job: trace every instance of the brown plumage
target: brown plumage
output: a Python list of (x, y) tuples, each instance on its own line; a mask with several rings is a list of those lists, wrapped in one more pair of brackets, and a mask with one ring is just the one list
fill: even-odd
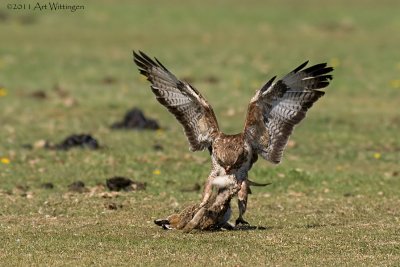
[(233, 175), (240, 188), (238, 192), (239, 217), (235, 223), (246, 223), (242, 216), (246, 210), (247, 202), (247, 197), (250, 192), (251, 183), (247, 177), (248, 172), (259, 155), (266, 160), (276, 164), (281, 162), (283, 152), (294, 127), (304, 119), (308, 110), (325, 93), (320, 90), (328, 85), (332, 77), (329, 73), (334, 69), (325, 63), (315, 65), (304, 69), (308, 62), (302, 64), (278, 81), (274, 82), (275, 77), (268, 81), (255, 95), (251, 100), (248, 108), (244, 131), (235, 135), (226, 135), (219, 130), (218, 124), (212, 108), (201, 94), (189, 83), (179, 80), (156, 59), (152, 59), (142, 52), (134, 53), (134, 61), (139, 68), (141, 74), (145, 75), (151, 83), (151, 88), (157, 99), (164, 106), (176, 117), (183, 127), (192, 151), (208, 149), (211, 155), (212, 163), (212, 170), (206, 182), (202, 202), (199, 207), (205, 206), (211, 196), (213, 180), (222, 175)]
[(234, 228), (228, 221), (231, 215), (231, 209), (230, 202), (233, 196), (236, 195), (240, 188), (235, 182), (229, 181), (225, 181), (235, 179), (231, 177), (225, 176), (223, 179), (226, 184), (214, 191), (211, 196), (207, 201), (205, 205), (193, 204), (188, 206), (180, 212), (168, 216), (167, 219), (161, 219), (155, 220), (155, 223), (165, 229), (174, 229), (183, 230), (188, 233), (194, 229), (205, 230), (215, 230), (223, 228), (230, 230)]

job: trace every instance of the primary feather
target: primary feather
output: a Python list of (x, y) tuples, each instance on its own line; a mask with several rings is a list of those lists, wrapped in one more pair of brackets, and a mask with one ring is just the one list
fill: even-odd
[(188, 83), (177, 79), (171, 72), (160, 63), (157, 59), (153, 60), (142, 52), (138, 54), (134, 51), (134, 61), (139, 68), (140, 72), (152, 83), (151, 88), (158, 101), (168, 109), (177, 119), (182, 125), (189, 142), (191, 151), (202, 150), (211, 146), (213, 139), (219, 130), (217, 121), (211, 107), (208, 103), (195, 88)]
[(249, 105), (245, 129), (247, 139), (261, 156), (265, 159), (273, 163), (279, 163), (282, 157), (283, 151), (293, 130), (294, 126), (301, 122), (305, 117), (308, 110), (320, 97), (324, 95), (324, 92), (319, 90), (327, 86), (332, 78), (332, 75), (326, 75), (334, 69), (330, 67), (327, 67), (325, 63), (315, 65), (306, 69), (302, 69), (309, 63), (305, 62), (294, 70), (275, 83), (271, 80), (262, 88), (256, 94)]

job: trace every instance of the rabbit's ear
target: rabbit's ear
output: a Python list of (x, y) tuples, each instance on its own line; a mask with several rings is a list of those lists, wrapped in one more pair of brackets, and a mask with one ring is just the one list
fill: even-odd
[(161, 226), (165, 224), (169, 224), (169, 221), (166, 219), (157, 219), (153, 221), (155, 222), (154, 223), (159, 226)]

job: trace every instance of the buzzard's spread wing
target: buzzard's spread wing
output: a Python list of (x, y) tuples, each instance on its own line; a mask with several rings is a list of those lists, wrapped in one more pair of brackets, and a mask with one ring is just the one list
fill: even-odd
[(276, 164), (281, 161), (283, 151), (295, 125), (299, 123), (305, 118), (307, 110), (325, 93), (319, 90), (327, 86), (332, 78), (329, 74), (334, 68), (328, 67), (326, 63), (320, 64), (304, 69), (308, 62), (305, 62), (297, 68), (273, 84), (275, 77), (270, 80), (258, 91), (249, 104), (245, 128), (245, 135), (248, 142), (252, 145), (253, 149), (265, 159)]
[(168, 109), (178, 120), (183, 126), (186, 135), (189, 141), (191, 151), (202, 150), (211, 146), (213, 139), (219, 131), (217, 120), (211, 107), (199, 92), (192, 86), (189, 83), (179, 80), (158, 61), (157, 59), (153, 60), (144, 53), (139, 51), (139, 54), (134, 52), (134, 61), (139, 68), (140, 72), (151, 82), (151, 88), (158, 101)]

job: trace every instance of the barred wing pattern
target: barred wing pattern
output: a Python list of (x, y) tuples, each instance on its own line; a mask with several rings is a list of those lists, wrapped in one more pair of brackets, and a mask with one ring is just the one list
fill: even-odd
[(151, 83), (151, 88), (158, 101), (168, 109), (177, 119), (182, 125), (189, 142), (191, 151), (203, 150), (210, 147), (214, 138), (220, 130), (214, 113), (211, 107), (198, 91), (188, 83), (179, 80), (155, 58), (155, 61), (144, 53), (139, 51), (139, 55), (133, 51), (134, 61), (139, 68), (140, 73), (145, 76)]
[(266, 83), (255, 95), (249, 105), (245, 128), (245, 135), (248, 142), (252, 145), (253, 149), (265, 159), (275, 164), (280, 163), (284, 149), (293, 130), (294, 126), (301, 122), (305, 118), (307, 110), (325, 93), (319, 90), (328, 86), (332, 76), (328, 74), (334, 69), (325, 63), (315, 65), (306, 69), (302, 69), (309, 63), (307, 61), (275, 83), (273, 83), (275, 77)]

